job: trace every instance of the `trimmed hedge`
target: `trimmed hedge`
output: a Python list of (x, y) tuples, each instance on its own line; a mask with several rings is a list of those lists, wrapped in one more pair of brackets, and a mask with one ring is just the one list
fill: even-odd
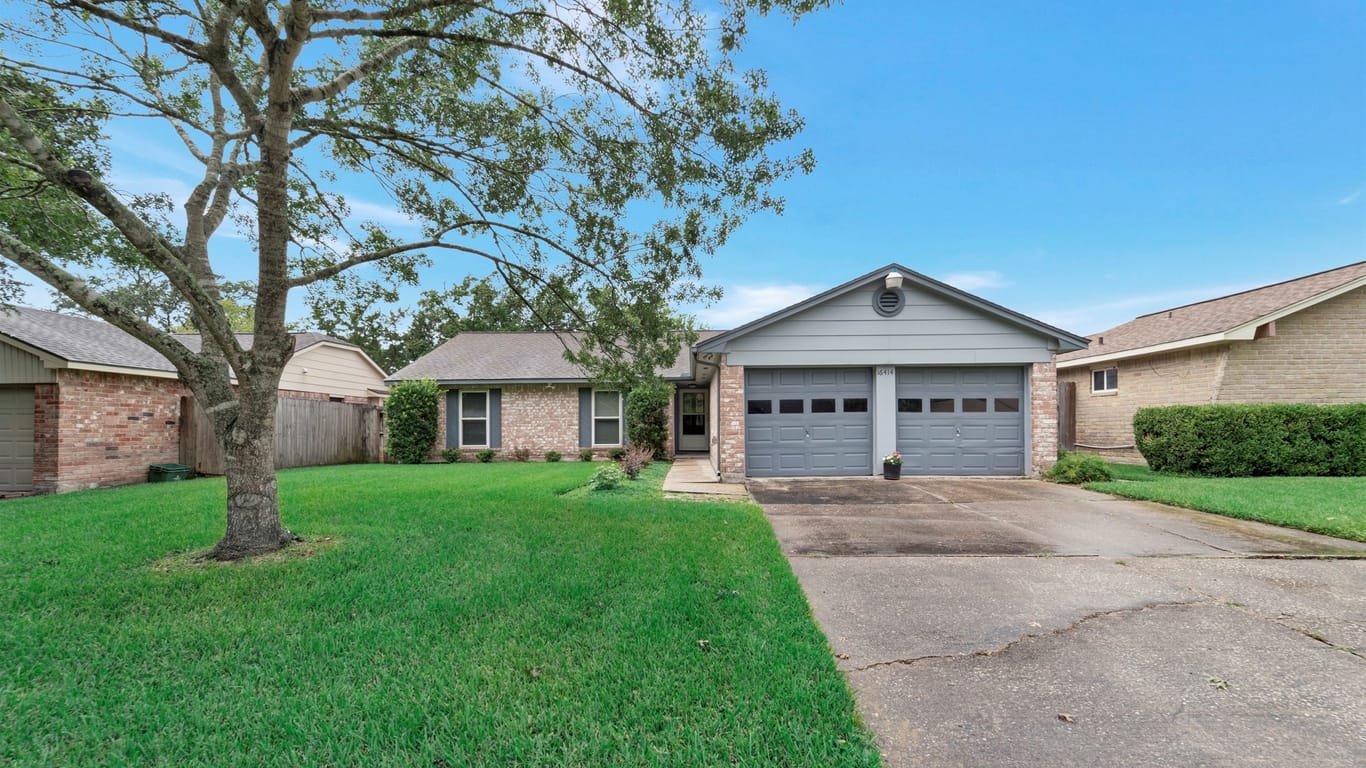
[(1366, 403), (1345, 405), (1261, 404), (1170, 406), (1138, 409), (1133, 421), (1137, 447), (1154, 471), (1234, 477), (1253, 476), (1366, 476)]
[(437, 437), (440, 393), (436, 381), (429, 379), (402, 381), (391, 388), (385, 404), (385, 426), (387, 433), (387, 454), (394, 461), (405, 464), (421, 463), (428, 456)]

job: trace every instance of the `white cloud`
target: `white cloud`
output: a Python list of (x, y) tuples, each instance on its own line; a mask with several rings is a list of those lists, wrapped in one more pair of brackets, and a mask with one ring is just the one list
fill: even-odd
[(800, 284), (744, 286), (728, 287), (722, 300), (716, 304), (696, 311), (702, 327), (712, 329), (730, 329), (759, 318), (819, 293), (821, 288)]
[(372, 202), (347, 195), (346, 202), (351, 211), (353, 220), (372, 221), (383, 224), (415, 227), (419, 226), (418, 222), (411, 216), (391, 206)]
[(1366, 191), (1366, 186), (1358, 187), (1358, 188), (1336, 201), (1335, 205), (1340, 206), (1349, 206), (1357, 202), (1361, 197), (1364, 191)]
[(989, 288), (1000, 287), (1006, 284), (1002, 273), (995, 271), (974, 271), (952, 273), (942, 277), (940, 281), (966, 291), (971, 292)]

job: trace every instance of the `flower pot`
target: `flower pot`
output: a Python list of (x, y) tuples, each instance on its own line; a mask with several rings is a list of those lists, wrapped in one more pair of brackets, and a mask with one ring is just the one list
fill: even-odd
[(883, 478), (889, 480), (899, 480), (901, 474), (902, 464), (883, 463)]

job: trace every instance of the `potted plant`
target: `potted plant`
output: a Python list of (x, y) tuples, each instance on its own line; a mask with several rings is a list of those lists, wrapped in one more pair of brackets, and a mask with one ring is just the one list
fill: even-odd
[(883, 478), (889, 480), (897, 480), (900, 478), (902, 466), (902, 455), (895, 451), (883, 457)]

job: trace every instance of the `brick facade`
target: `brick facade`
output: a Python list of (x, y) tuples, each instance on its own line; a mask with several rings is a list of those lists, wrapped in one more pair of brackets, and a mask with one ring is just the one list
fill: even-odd
[(745, 453), (744, 370), (743, 366), (731, 366), (722, 361), (716, 374), (719, 391), (717, 410), (717, 423), (718, 469), (724, 481), (731, 482), (743, 482), (746, 472)]
[(179, 455), (180, 398), (186, 391), (177, 380), (63, 369), (57, 372), (57, 384), (35, 386), (35, 434), (34, 491), (44, 493), (117, 486), (146, 481), (149, 464), (177, 462)]
[(1331, 404), (1366, 402), (1366, 288), (1360, 288), (1276, 321), (1276, 336), (1233, 344), (1229, 347), (1227, 366), (1216, 397), (1218, 402), (1312, 403)]
[(1030, 371), (1029, 389), (1030, 397), (1030, 440), (1031, 452), (1029, 470), (1032, 475), (1042, 474), (1055, 463), (1058, 449), (1057, 410), (1057, 373), (1053, 362), (1032, 364)]
[[(1068, 369), (1059, 372), (1059, 380), (1076, 383), (1077, 449), (1119, 459), (1143, 460), (1134, 447), (1132, 419), (1138, 408), (1164, 405), (1254, 402), (1283, 403), (1345, 403), (1366, 401), (1366, 289), (1358, 289), (1276, 321), (1276, 336), (1246, 341), (1238, 341)], [(1091, 371), (1111, 367), (1118, 368), (1118, 391), (1091, 393)]]
[[(501, 448), (496, 449), (499, 459), (510, 459), (519, 447), (530, 451), (532, 460), (543, 460), (545, 453), (552, 450), (561, 453), (563, 460), (576, 460), (579, 452), (579, 394), (580, 384), (506, 384), (486, 388), (500, 390), (500, 408)], [(447, 404), (448, 392), (459, 387), (442, 389), (439, 402), (438, 433), (431, 455), (433, 459), (439, 459), (447, 444)], [(476, 453), (484, 449), (472, 448), (462, 451), (462, 460), (474, 460)], [(611, 447), (593, 448), (596, 457), (606, 457)], [(482, 386), (465, 389), (486, 389)]]

